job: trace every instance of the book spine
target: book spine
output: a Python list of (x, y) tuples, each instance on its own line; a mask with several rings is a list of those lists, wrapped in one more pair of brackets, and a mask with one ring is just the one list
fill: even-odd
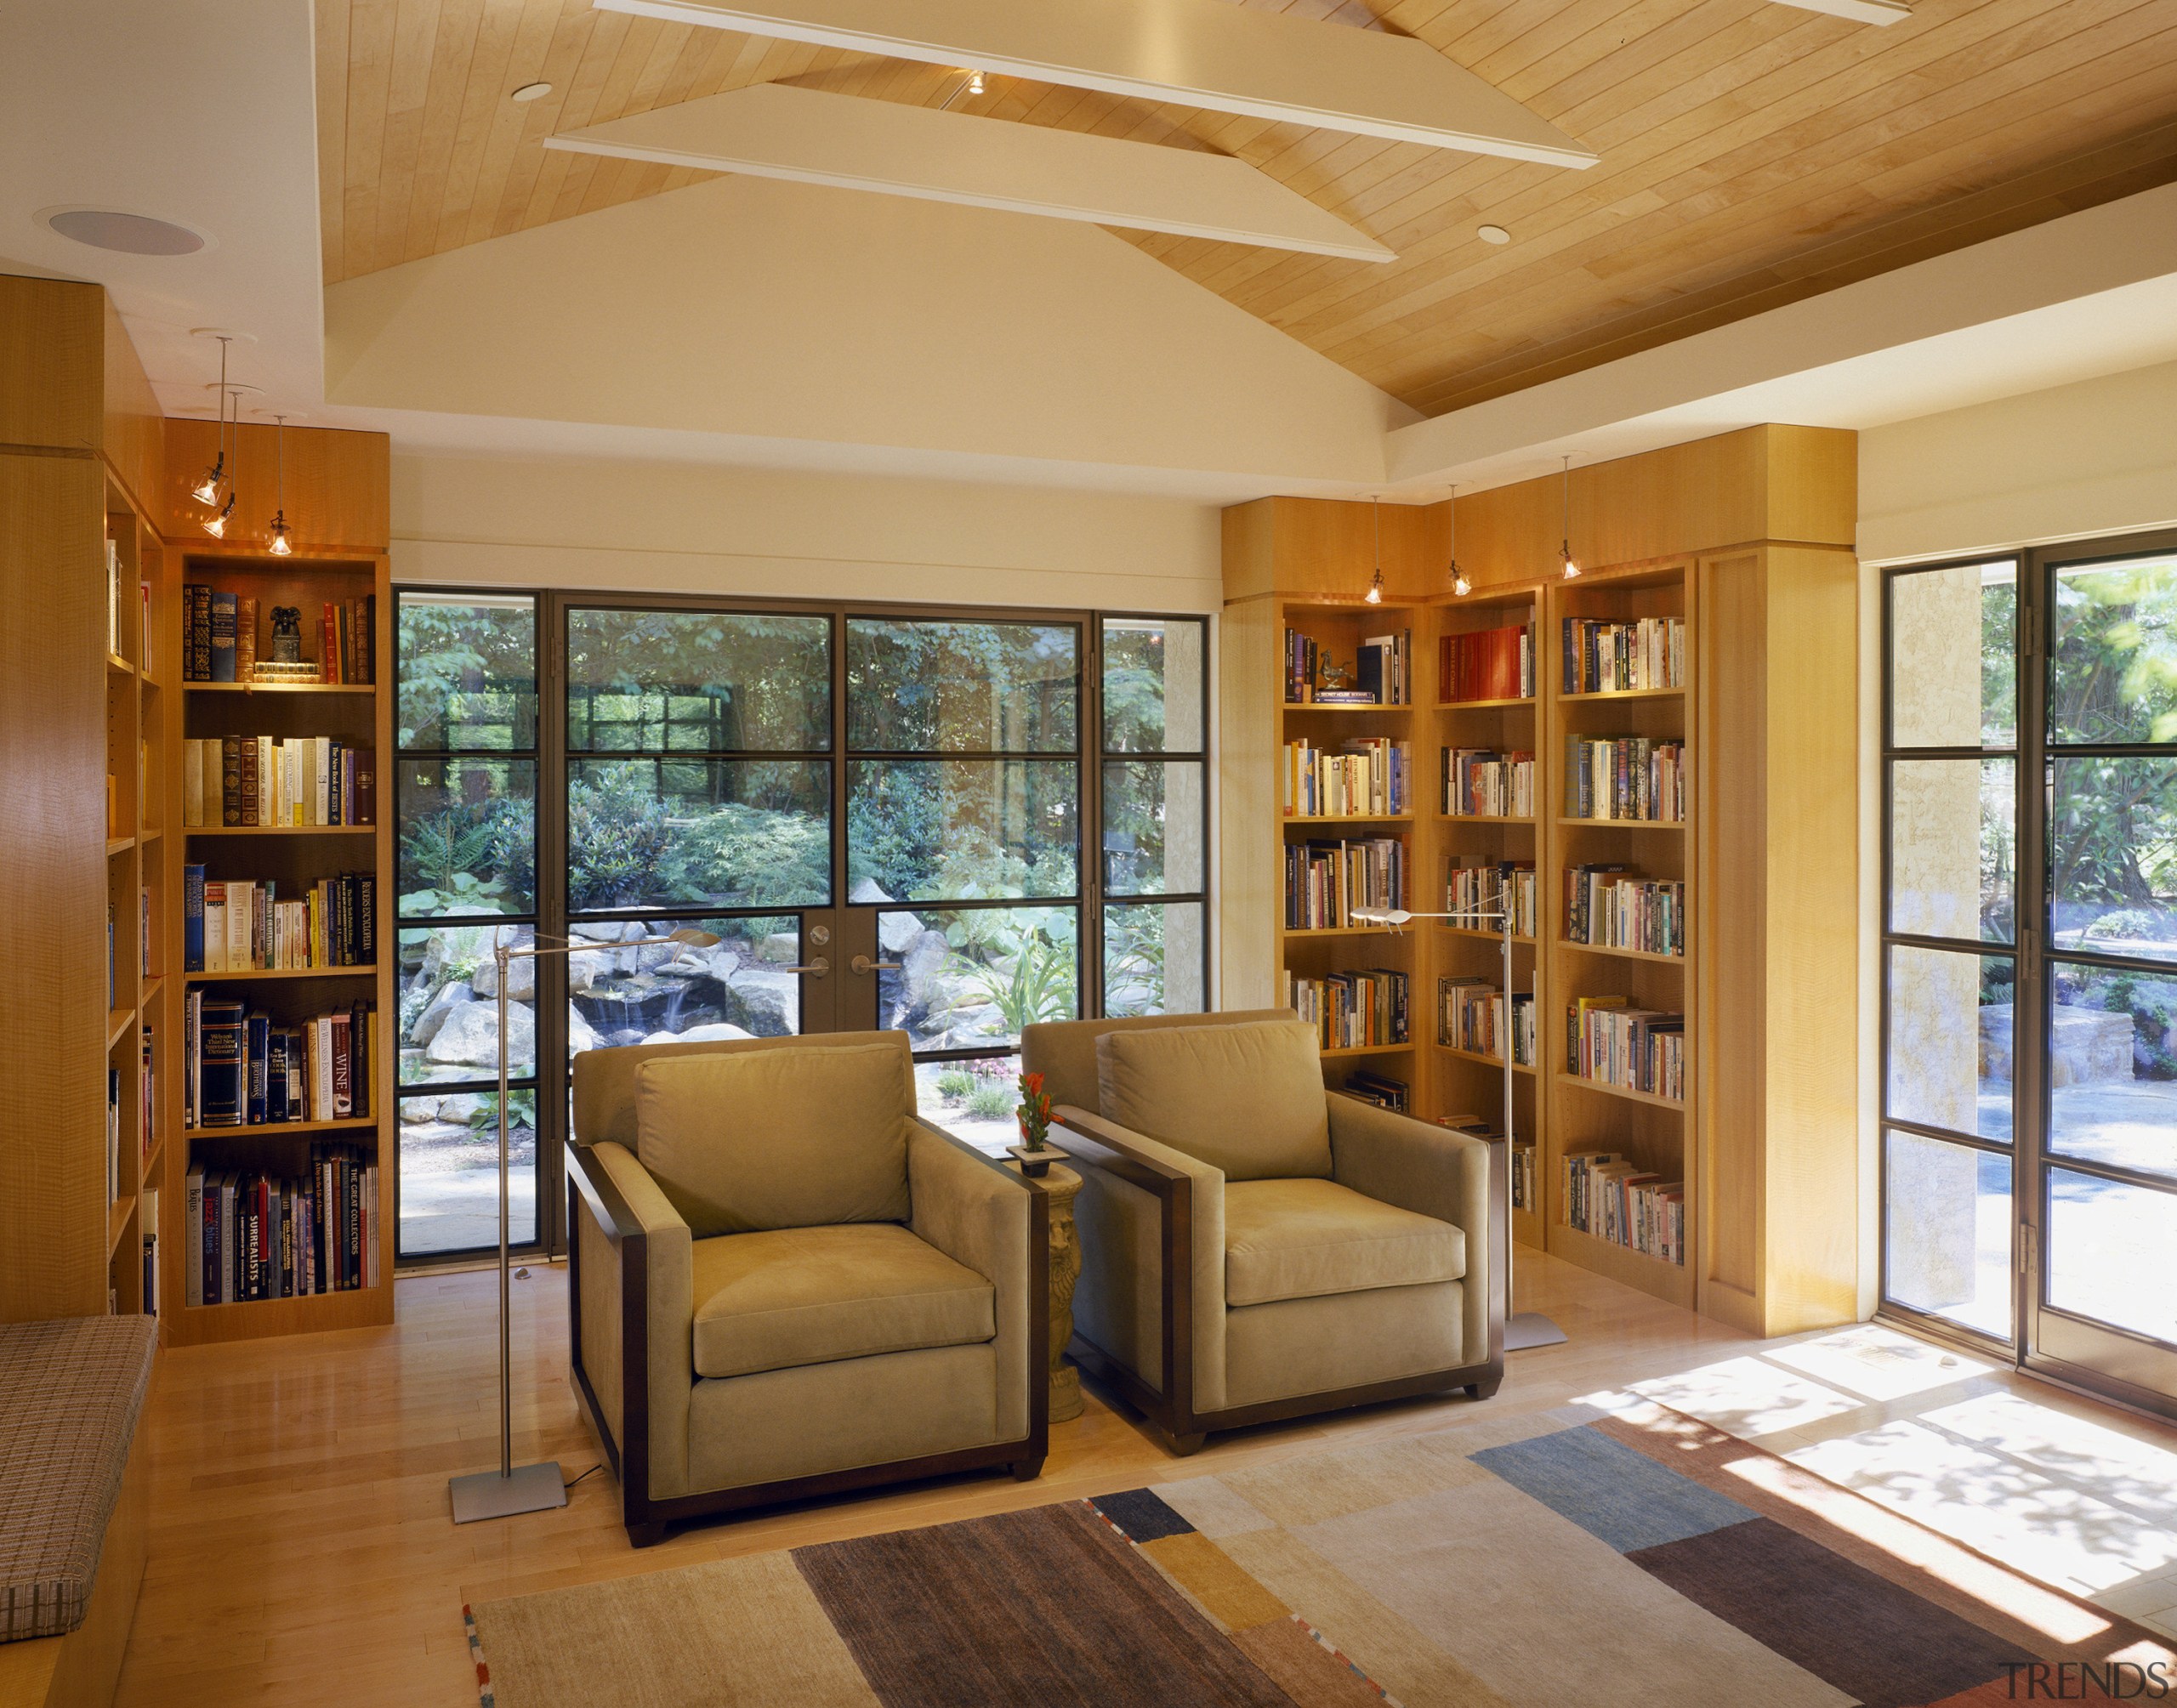
[(242, 1103), (243, 1016), (239, 1003), (221, 1001), (205, 1003), (201, 1029), (201, 1124), (206, 1126), (236, 1126), (242, 1123)]
[(339, 672), (339, 652), (333, 605), (328, 601), (322, 607), (320, 679), (325, 683), (336, 684), (343, 680)]
[(247, 1125), (263, 1125), (269, 1120), (270, 1022), (268, 1015), (256, 1012), (247, 1018), (245, 1039), (247, 1084)]
[(242, 821), (242, 737), (230, 735), (220, 738), (221, 824), (228, 827), (241, 827)]
[(183, 906), (185, 972), (205, 971), (205, 869), (202, 864), (186, 864), (184, 868)]
[(208, 680), (230, 684), (236, 680), (236, 597), (231, 593), (213, 591), (211, 594), (210, 641), (210, 671)]
[(236, 600), (236, 625), (235, 680), (242, 683), (253, 682), (257, 653), (257, 601), (253, 596), (242, 595)]

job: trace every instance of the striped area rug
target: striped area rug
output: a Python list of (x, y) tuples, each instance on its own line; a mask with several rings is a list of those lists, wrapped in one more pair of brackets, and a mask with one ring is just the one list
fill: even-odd
[(1585, 1409), (1477, 1420), (1452, 1429), (973, 1520), (739, 1558), (479, 1605), (468, 1612), (484, 1708), (1498, 1708), (1498, 1705), (1655, 1705), (1655, 1708), (1987, 1708), (2015, 1700), (2177, 1700), (2177, 1656), (2157, 1634), (2026, 1578), (1704, 1423), (1657, 1405), (1605, 1416)]

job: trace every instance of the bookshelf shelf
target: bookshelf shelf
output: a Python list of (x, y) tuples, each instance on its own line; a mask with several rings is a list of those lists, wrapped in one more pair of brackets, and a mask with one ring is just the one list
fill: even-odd
[(139, 996), (139, 1007), (149, 1009), (163, 985), (163, 975), (153, 975), (145, 979), (141, 986)]
[(1412, 705), (1400, 702), (1339, 703), (1327, 704), (1306, 701), (1285, 701), (1281, 708), (1287, 712), (1346, 713), (1381, 714), (1409, 712), (1414, 709)]
[(372, 836), (378, 827), (374, 825), (343, 826), (186, 826), (185, 833), (190, 837), (287, 837)]
[(1588, 944), (1568, 939), (1558, 939), (1558, 946), (1577, 953), (1639, 961), (1681, 967), (1686, 963), (1683, 955), (1657, 953), (1622, 947)]
[(1390, 937), (1398, 934), (1387, 926), (1351, 926), (1343, 928), (1283, 928), (1282, 934), (1287, 940), (1327, 940), (1365, 937)]
[(107, 1219), (106, 1251), (110, 1260), (114, 1256), (128, 1224), (137, 1210), (134, 1196), (128, 1195), (109, 1201)]
[(1555, 1076), (1560, 1085), (1599, 1093), (1682, 1114), (1686, 1107), (1682, 1100), (1666, 1098), (1577, 1075), (1561, 1071)]
[(137, 838), (139, 844), (148, 844), (162, 837), (163, 834), (163, 827), (147, 827), (140, 831)]
[(1626, 830), (1682, 831), (1686, 828), (1686, 821), (1634, 819), (1596, 819), (1560, 816), (1556, 822), (1563, 829)]
[(1587, 1268), (1686, 1308), (1694, 1304), (1694, 1281), (1685, 1266), (1657, 1258), (1558, 1222), (1549, 1227), (1547, 1246), (1553, 1255), (1568, 1258)]
[(323, 1121), (302, 1121), (185, 1128), (185, 1132), (192, 1141), (237, 1138), (292, 1137), (326, 1132), (362, 1132), (374, 1130), (379, 1123), (375, 1115)]
[(1437, 710), (1447, 712), (1533, 708), (1538, 702), (1534, 696), (1517, 697), (1443, 701), (1436, 701)]
[(317, 979), (366, 977), (375, 978), (378, 969), (375, 963), (299, 968), (259, 968), (228, 971), (190, 971), (184, 976), (189, 985), (275, 980)]
[[(1481, 1064), (1494, 1070), (1501, 1070), (1503, 1064), (1502, 1058), (1469, 1050), (1438, 1041), (1432, 1047), (1447, 1055)], [(1512, 1064), (1515, 1074), (1533, 1075), (1537, 1070), (1532, 1065), (1515, 1062)]]
[(138, 674), (136, 667), (126, 659), (112, 653), (106, 655), (105, 664), (110, 673), (124, 676), (134, 676)]
[(1435, 815), (1440, 821), (1447, 823), (1480, 824), (1498, 824), (1532, 826), (1537, 820), (1528, 815), (1498, 815), (1471, 814), (1452, 814), (1440, 813)]
[(1407, 814), (1316, 815), (1288, 814), (1282, 821), (1288, 826), (1304, 826), (1340, 823), (1412, 823), (1414, 814)]
[(106, 1036), (106, 1047), (109, 1053), (122, 1041), (125, 1035), (134, 1030), (138, 1016), (137, 1008), (126, 1008), (109, 1011)]
[(1327, 1060), (1350, 1058), (1367, 1056), (1412, 1053), (1416, 1047), (1411, 1042), (1323, 1049), (1321, 1053), (1322, 1059)]
[(136, 844), (136, 839), (133, 835), (118, 837), (109, 837), (106, 842), (106, 854), (109, 859), (133, 849)]
[(190, 694), (224, 694), (294, 695), (373, 695), (378, 691), (375, 684), (277, 683), (191, 681), (183, 684)]
[(1556, 696), (1560, 702), (1579, 702), (1672, 700), (1683, 700), (1686, 690), (1680, 686), (1639, 689), (1601, 690), (1576, 693), (1560, 693)]
[[(1494, 944), (1502, 942), (1502, 934), (1497, 931), (1483, 928), (1452, 926), (1439, 922), (1436, 928), (1440, 932), (1452, 937), (1484, 940)], [(1532, 948), (1536, 940), (1533, 937), (1515, 933), (1512, 941), (1515, 948), (1523, 947)]]

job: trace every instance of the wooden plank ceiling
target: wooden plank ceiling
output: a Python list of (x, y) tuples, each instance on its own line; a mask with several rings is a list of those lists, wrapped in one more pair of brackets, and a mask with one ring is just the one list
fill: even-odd
[[(1430, 416), (2177, 178), (2177, 6), (2169, 0), (1916, 0), (1911, 20), (1879, 30), (1763, 0), (1241, 0), (1248, 4), (1417, 35), (1601, 154), (1600, 165), (1578, 173), (992, 77), (979, 98), (945, 69), (591, 10), (588, 0), (315, 0), (324, 275), (327, 283), (686, 184), (707, 173), (543, 149), (545, 134), (770, 80), (1236, 156), (1390, 245), (1400, 259), (1384, 266), (1146, 233), (1117, 235)], [(507, 96), (538, 80), (553, 93), (526, 105)], [(1501, 248), (1477, 239), (1484, 222), (1514, 234)]]

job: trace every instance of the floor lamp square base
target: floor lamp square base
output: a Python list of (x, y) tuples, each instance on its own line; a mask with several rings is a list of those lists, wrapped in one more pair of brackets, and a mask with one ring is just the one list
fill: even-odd
[(1547, 1317), (1537, 1313), (1519, 1313), (1507, 1317), (1503, 1343), (1507, 1353), (1567, 1342), (1569, 1336)]
[(561, 1507), (566, 1504), (566, 1491), (560, 1467), (555, 1461), (516, 1467), (506, 1476), (496, 1472), (468, 1474), (449, 1479), (453, 1521), (458, 1524)]

